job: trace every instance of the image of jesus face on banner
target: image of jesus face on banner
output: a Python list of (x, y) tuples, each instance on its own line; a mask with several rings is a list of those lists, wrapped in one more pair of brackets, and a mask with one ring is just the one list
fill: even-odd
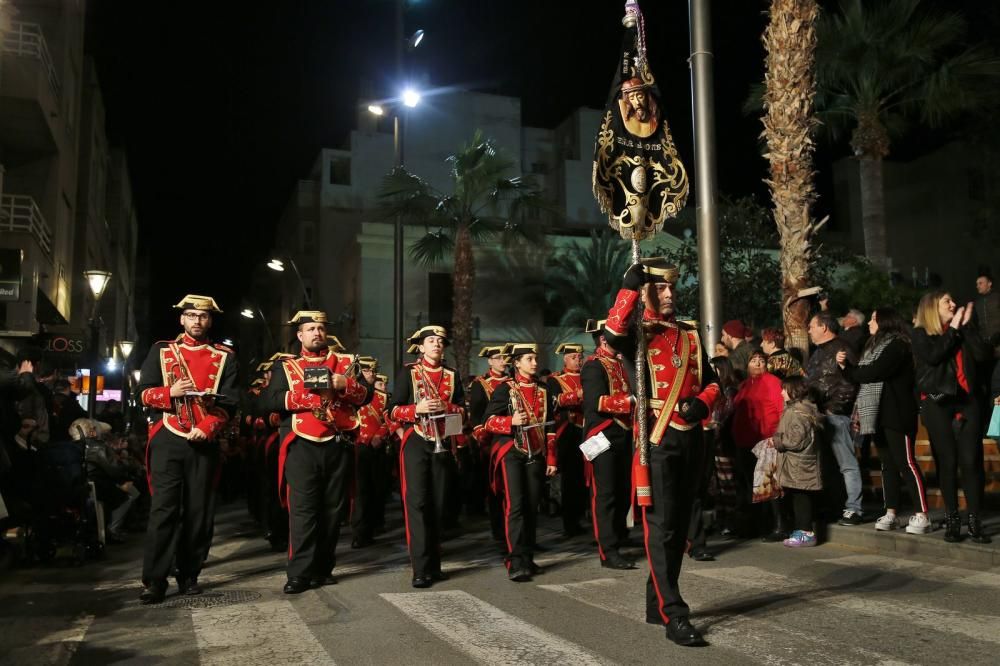
[(636, 137), (645, 138), (654, 134), (658, 130), (659, 112), (656, 100), (646, 85), (638, 78), (631, 78), (622, 84), (619, 105), (623, 123), (626, 130)]

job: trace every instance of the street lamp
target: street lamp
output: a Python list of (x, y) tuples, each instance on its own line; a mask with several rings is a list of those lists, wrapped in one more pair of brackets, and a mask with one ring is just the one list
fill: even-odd
[(245, 318), (250, 319), (254, 319), (254, 315), (253, 311), (249, 308), (245, 308), (239, 313)]
[(98, 270), (88, 270), (83, 273), (94, 298), (93, 308), (88, 322), (91, 335), (90, 354), (91, 352), (90, 373), (88, 384), (88, 400), (87, 404), (88, 418), (93, 419), (95, 410), (97, 382), (99, 359), (98, 347), (100, 343), (100, 328), (101, 322), (98, 311), (99, 302), (112, 276), (111, 272)]
[(118, 342), (119, 350), (121, 353), (123, 360), (127, 362), (133, 350), (135, 345), (135, 341), (122, 340)]
[(285, 268), (285, 260), (290, 265), (294, 272), (301, 288), (304, 300), (304, 305), (306, 309), (312, 309), (312, 304), (310, 296), (298, 267), (292, 258), (287, 256), (283, 258), (271, 258), (266, 265), (270, 269), (277, 272), (284, 272)]
[(128, 371), (129, 359), (132, 352), (135, 346), (135, 342), (128, 340), (119, 340), (118, 347), (122, 357), (122, 384), (123, 392), (122, 407), (127, 430), (131, 430), (131, 415), (132, 411), (131, 406), (132, 403), (131, 396), (132, 391), (137, 383), (130, 383), (130, 375)]
[[(404, 250), (402, 217), (398, 213), (394, 220), (393, 241), (394, 274), (393, 295), (393, 367), (395, 372), (402, 368), (403, 356), (402, 350), (404, 337), (403, 328), (404, 297), (403, 280), (403, 258)], [(406, 87), (398, 99), (403, 105), (403, 116), (399, 112), (399, 104), (390, 105), (389, 109), (393, 112), (393, 130), (394, 170), (402, 168), (404, 163), (403, 136), (405, 129), (403, 122), (408, 109), (417, 106), (421, 99), (420, 93), (412, 87)], [(372, 104), (368, 106), (370, 112), (377, 116), (381, 116), (387, 111), (384, 104)]]

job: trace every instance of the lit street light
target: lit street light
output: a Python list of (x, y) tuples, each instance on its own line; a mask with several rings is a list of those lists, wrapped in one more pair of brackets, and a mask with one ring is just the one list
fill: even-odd
[(239, 313), (245, 318), (250, 319), (254, 319), (254, 315), (253, 311), (249, 308), (245, 308)]
[(94, 298), (93, 308), (88, 322), (91, 334), (90, 347), (90, 370), (88, 384), (88, 398), (87, 405), (88, 419), (94, 417), (96, 399), (98, 368), (100, 357), (98, 347), (100, 343), (100, 330), (101, 322), (98, 312), (99, 301), (103, 295), (112, 276), (111, 272), (98, 270), (88, 270), (83, 273)]
[(278, 258), (273, 258), (266, 264), (268, 268), (277, 272), (284, 272), (285, 268), (284, 263), (287, 260), (294, 272), (302, 290), (304, 301), (304, 307), (307, 309), (312, 309), (312, 304), (310, 296), (298, 267), (291, 257), (285, 257), (284, 259)]
[(421, 96), (419, 92), (412, 88), (406, 88), (402, 94), (402, 100), (405, 106), (412, 108), (417, 106), (421, 100)]
[(118, 342), (118, 346), (124, 360), (128, 360), (135, 345), (135, 342), (126, 340), (122, 340)]
[(369, 112), (376, 116), (381, 116), (385, 113), (384, 109), (381, 105), (377, 104), (369, 104), (367, 108)]

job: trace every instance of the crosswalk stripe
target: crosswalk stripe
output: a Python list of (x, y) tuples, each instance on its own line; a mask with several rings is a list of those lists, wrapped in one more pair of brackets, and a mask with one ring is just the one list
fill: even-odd
[[(779, 622), (738, 614), (722, 616), (697, 612), (697, 608), (709, 604), (703, 585), (697, 592), (693, 589), (684, 595), (691, 601), (700, 598), (694, 604), (696, 613), (693, 617), (695, 626), (708, 627), (707, 639), (714, 646), (732, 650), (751, 661), (779, 666), (805, 664), (843, 664), (845, 651), (856, 654), (860, 663), (900, 666), (905, 663), (873, 651), (855, 646), (844, 646), (842, 642), (826, 639), (813, 633), (802, 632)], [(557, 593), (593, 607), (610, 612), (636, 622), (645, 623), (645, 603), (644, 588), (638, 587), (633, 595), (621, 589), (623, 581), (605, 578), (566, 584), (538, 585), (540, 589)], [(732, 589), (727, 586), (717, 590), (710, 596), (722, 598)]]
[(239, 605), (192, 610), (192, 620), (196, 635), (200, 661), (203, 666), (239, 664), (243, 666), (283, 664), (335, 664), (332, 659), (301, 618), (291, 603), (284, 600), (271, 600), (248, 605)]
[(1000, 589), (1000, 571), (995, 572), (983, 571), (979, 572), (947, 565), (935, 565), (911, 560), (877, 555), (860, 554), (841, 557), (815, 560), (819, 563), (860, 568), (874, 568), (890, 573), (898, 573), (915, 579), (938, 583), (957, 584), (980, 588)]
[(890, 618), (897, 618), (899, 623), (913, 623), (936, 631), (956, 633), (978, 640), (1000, 644), (1000, 632), (996, 631), (997, 617), (967, 613), (910, 603), (904, 604), (858, 596), (857, 589), (845, 594), (812, 589), (813, 583), (808, 580), (798, 580), (753, 566), (740, 566), (728, 568), (711, 568), (692, 570), (695, 575), (741, 586), (747, 588), (771, 592), (796, 590), (805, 598), (830, 606), (879, 618), (881, 622), (892, 625)]
[(597, 664), (608, 663), (597, 655), (575, 644), (517, 618), (463, 591), (404, 593), (384, 593), (380, 596), (436, 636), (481, 664)]

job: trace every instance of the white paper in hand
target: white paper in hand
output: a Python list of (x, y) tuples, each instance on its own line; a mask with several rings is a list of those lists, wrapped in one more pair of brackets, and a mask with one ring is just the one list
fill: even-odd
[(592, 461), (601, 454), (609, 449), (611, 444), (603, 432), (600, 432), (584, 441), (579, 447), (581, 451), (588, 461)]

